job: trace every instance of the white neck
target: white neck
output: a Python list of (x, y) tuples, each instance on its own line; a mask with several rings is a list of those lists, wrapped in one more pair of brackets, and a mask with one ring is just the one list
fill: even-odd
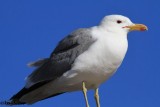
[(123, 60), (125, 55), (128, 48), (128, 46), (127, 33), (123, 32), (118, 33), (107, 31), (109, 30), (101, 27), (94, 27), (91, 29), (95, 29), (93, 30), (92, 31), (93, 37), (96, 38), (99, 44), (99, 48), (103, 49), (102, 50), (101, 53), (102, 51), (105, 57), (106, 55), (106, 59), (109, 59), (113, 61), (112, 63), (114, 63), (119, 66)]

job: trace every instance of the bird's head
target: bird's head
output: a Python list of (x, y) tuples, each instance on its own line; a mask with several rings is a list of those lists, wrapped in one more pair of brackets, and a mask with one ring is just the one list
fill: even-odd
[(128, 18), (124, 16), (120, 15), (108, 15), (110, 16), (105, 16), (101, 22), (100, 25), (101, 26), (107, 29), (112, 32), (123, 32), (128, 33), (128, 32), (137, 30), (138, 31), (143, 31), (148, 30), (147, 26), (146, 26), (143, 24), (135, 24)]

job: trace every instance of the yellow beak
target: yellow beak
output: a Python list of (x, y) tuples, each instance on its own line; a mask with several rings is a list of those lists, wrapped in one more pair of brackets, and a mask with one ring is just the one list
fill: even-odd
[(148, 30), (147, 26), (146, 26), (142, 24), (133, 24), (135, 25), (126, 26), (122, 28), (129, 28), (130, 32), (131, 31), (135, 30), (142, 31)]

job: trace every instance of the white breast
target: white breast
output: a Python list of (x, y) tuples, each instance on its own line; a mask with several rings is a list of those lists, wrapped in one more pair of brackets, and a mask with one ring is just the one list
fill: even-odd
[(100, 84), (111, 76), (116, 70), (120, 65), (126, 53), (128, 45), (126, 36), (121, 35), (113, 36), (111, 36), (115, 34), (109, 33), (105, 32), (107, 31), (93, 30), (92, 34), (94, 35), (92, 36), (98, 40), (85, 52), (76, 58), (76, 59), (70, 72), (68, 76), (72, 77), (73, 76), (77, 78), (82, 79), (82, 78), (86, 81), (98, 85)]

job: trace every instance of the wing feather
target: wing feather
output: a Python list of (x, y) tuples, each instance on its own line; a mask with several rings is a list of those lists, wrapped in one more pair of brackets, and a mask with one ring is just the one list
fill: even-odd
[(90, 29), (78, 29), (66, 37), (61, 41), (60, 41), (58, 45), (52, 53), (49, 59), (47, 59), (47, 61), (39, 67), (32, 73), (28, 76), (27, 80), (26, 87), (29, 87), (28, 88), (40, 82), (48, 81), (57, 79), (59, 77), (69, 70), (70, 70), (73, 63), (77, 56), (78, 56), (89, 48), (92, 43), (94, 43), (95, 40), (92, 37), (90, 31)]

